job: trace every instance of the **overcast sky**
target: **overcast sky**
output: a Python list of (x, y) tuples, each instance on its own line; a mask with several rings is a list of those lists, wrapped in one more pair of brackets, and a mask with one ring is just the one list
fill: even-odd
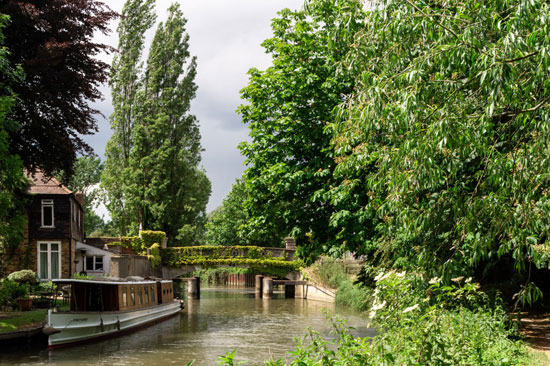
[[(298, 9), (302, 7), (303, 0), (178, 0), (188, 21), (187, 30), (190, 36), (190, 49), (192, 54), (198, 57), (198, 67), (196, 81), (198, 88), (197, 95), (191, 106), (191, 111), (199, 120), (202, 137), (202, 144), (205, 150), (202, 154), (202, 163), (212, 184), (212, 193), (207, 208), (208, 212), (218, 207), (229, 191), (234, 180), (241, 176), (244, 169), (244, 159), (240, 154), (237, 145), (248, 138), (248, 129), (241, 122), (235, 110), (241, 103), (239, 91), (248, 83), (247, 71), (252, 67), (263, 69), (267, 68), (271, 62), (270, 56), (265, 54), (260, 44), (272, 35), (271, 28), (271, 21), (282, 8)], [(111, 134), (109, 120), (98, 117), (99, 133), (84, 138), (103, 160), (105, 146)], [(95, 105), (107, 118), (112, 112), (111, 96), (108, 86), (102, 88), (105, 99)], [(118, 43), (116, 28), (118, 21), (111, 25), (112, 33), (108, 36), (98, 36), (96, 40), (116, 47)], [(166, 20), (166, 11), (173, 0), (157, 0), (156, 5), (158, 21)], [(115, 11), (121, 12), (125, 0), (103, 1)], [(101, 57), (110, 63), (113, 55)], [(148, 35), (149, 44), (152, 39), (154, 28)]]

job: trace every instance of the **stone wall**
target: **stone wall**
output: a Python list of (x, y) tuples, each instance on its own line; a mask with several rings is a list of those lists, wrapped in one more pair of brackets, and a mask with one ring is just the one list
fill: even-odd
[(135, 255), (112, 255), (111, 260), (110, 275), (114, 277), (123, 278), (130, 276), (149, 277), (162, 277), (162, 271), (159, 269), (153, 269), (148, 258), (143, 256)]

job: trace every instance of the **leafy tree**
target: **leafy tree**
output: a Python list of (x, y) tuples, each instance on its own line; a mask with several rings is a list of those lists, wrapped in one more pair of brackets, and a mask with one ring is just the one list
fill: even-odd
[(333, 216), (333, 224), (340, 226), (346, 217), (368, 217), (372, 224), (362, 227), (361, 240), (346, 240), (349, 249), (377, 253), (386, 265), (401, 267), (421, 266), (426, 270), (446, 276), (478, 269), (481, 275), (497, 264), (511, 262), (517, 271), (525, 271), (529, 266), (548, 267), (550, 237), (550, 162), (548, 158), (550, 142), (549, 78), (550, 6), (546, 1), (508, 1), (418, 2), (385, 0), (368, 15), (348, 60), (358, 81), (358, 90), (340, 108), (341, 122), (332, 124), (337, 165), (334, 175), (342, 181), (333, 191), (335, 200), (359, 189), (367, 199), (366, 204), (356, 204), (346, 210), (342, 208)]
[[(11, 111), (17, 101), (16, 96), (13, 91), (13, 86), (23, 81), (23, 73), (21, 69), (13, 66), (9, 61), (9, 51), (4, 44), (5, 39), (2, 32), (9, 22), (9, 16), (0, 14), (0, 255), (10, 252), (22, 241), (25, 222), (23, 195), (27, 186), (27, 180), (23, 173), (23, 169), (21, 159), (9, 151), (9, 133), (17, 127), (17, 123), (9, 117)], [(0, 264), (0, 275), (2, 271), (2, 264)]]
[(93, 233), (99, 233), (104, 230), (105, 224), (103, 218), (96, 214), (94, 210), (102, 197), (99, 185), (101, 176), (104, 168), (100, 158), (91, 156), (84, 156), (78, 158), (75, 163), (74, 172), (73, 176), (68, 180), (65, 175), (61, 177), (60, 181), (64, 183), (70, 189), (74, 192), (82, 192), (84, 203), (83, 207), (84, 211), (84, 229), (85, 233), (88, 237)]
[[(263, 46), (273, 57), (272, 65), (265, 72), (251, 68), (249, 85), (240, 92), (246, 101), (239, 109), (243, 122), (249, 126), (251, 141), (240, 144), (241, 153), (247, 157), (248, 168), (244, 176), (250, 196), (246, 205), (251, 217), (245, 229), (252, 240), (260, 242), (272, 232), (278, 233), (280, 243), (283, 237), (290, 235), (296, 238), (303, 256), (314, 256), (324, 251), (337, 250), (338, 244), (334, 239), (338, 230), (328, 225), (333, 209), (325, 193), (334, 183), (331, 177), (335, 164), (329, 152), (331, 136), (324, 131), (328, 122), (332, 120), (332, 110), (343, 101), (343, 97), (353, 91), (354, 81), (341, 61), (351, 47), (355, 32), (362, 27), (364, 16), (361, 2), (352, 0), (316, 0), (307, 3), (304, 10), (293, 11), (286, 9), (279, 12), (279, 17), (272, 21), (274, 37), (263, 42)], [(340, 16), (345, 12), (347, 18)]]
[(11, 52), (6, 56), (11, 63), (21, 65), (26, 75), (25, 80), (12, 86), (20, 101), (14, 107), (10, 114), (13, 119), (19, 122), (19, 128), (10, 130), (10, 151), (19, 155), (27, 168), (39, 167), (48, 174), (61, 170), (71, 173), (77, 153), (92, 151), (80, 136), (98, 131), (94, 115), (99, 112), (90, 107), (88, 103), (98, 100), (101, 96), (98, 87), (107, 80), (108, 65), (94, 57), (109, 50), (108, 46), (91, 41), (95, 32), (108, 33), (108, 22), (116, 15), (99, 0), (52, 0), (48, 1), (26, 0), (5, 0), (0, 3), (0, 13), (11, 16), (11, 23), (5, 30), (5, 44)]
[[(167, 22), (159, 24), (152, 43), (144, 72), (131, 82), (135, 89), (131, 97), (124, 99), (119, 95), (121, 113), (113, 115), (115, 134), (109, 146), (108, 164), (109, 168), (106, 172), (106, 187), (112, 192), (111, 196), (119, 195), (123, 210), (119, 217), (127, 216), (134, 231), (138, 227), (164, 231), (170, 239), (188, 243), (196, 243), (203, 230), (205, 218), (205, 209), (210, 193), (210, 184), (204, 172), (198, 168), (201, 150), (199, 129), (195, 116), (189, 114), (190, 102), (195, 96), (196, 59), (189, 54), (189, 38), (185, 31), (186, 20), (177, 4), (170, 7)], [(114, 64), (113, 95), (126, 88), (116, 83), (124, 78), (129, 65)], [(111, 169), (119, 163), (111, 157), (119, 155), (125, 160), (126, 148), (128, 152), (127, 166), (121, 171), (125, 181), (117, 181), (117, 176), (111, 173), (121, 168)], [(130, 24), (149, 24), (144, 21), (152, 18), (146, 14), (150, 9), (141, 14), (137, 10), (132, 20), (130, 14), (126, 20)], [(117, 122), (127, 116), (124, 111), (131, 113), (130, 121), (123, 126)], [(131, 60), (129, 67), (139, 72), (135, 65), (139, 59), (136, 54)], [(128, 43), (135, 43), (136, 39), (128, 39)], [(130, 1), (127, 6), (137, 3)], [(133, 51), (139, 47), (134, 46)]]
[(107, 193), (107, 207), (110, 213), (114, 224), (119, 228), (120, 234), (128, 234), (131, 222), (131, 213), (126, 204), (124, 193), (124, 184), (127, 180), (127, 173), (129, 166), (130, 152), (132, 145), (131, 133), (135, 120), (136, 95), (141, 85), (140, 75), (142, 74), (142, 67), (141, 58), (144, 46), (146, 31), (155, 23), (154, 0), (133, 0), (125, 3), (117, 30), (119, 35), (118, 51), (113, 60), (110, 82), (114, 110), (110, 118), (113, 134), (107, 144), (105, 154), (105, 171), (102, 177), (102, 185)]
[(262, 245), (275, 247), (280, 245), (282, 241), (276, 233), (271, 233), (271, 236), (263, 237), (263, 241), (259, 243), (246, 236), (246, 231), (244, 229), (249, 219), (247, 212), (244, 208), (245, 203), (249, 197), (245, 182), (239, 179), (233, 184), (230, 192), (223, 201), (222, 205), (209, 214), (206, 229), (205, 240), (208, 245), (222, 245), (226, 246), (237, 245)]

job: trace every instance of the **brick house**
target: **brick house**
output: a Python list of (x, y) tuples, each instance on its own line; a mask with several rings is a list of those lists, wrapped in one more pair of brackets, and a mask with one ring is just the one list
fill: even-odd
[[(8, 273), (16, 270), (29, 269), (34, 270), (42, 281), (55, 278), (69, 278), (76, 272), (78, 262), (84, 259), (82, 255), (77, 255), (78, 246), (83, 244), (84, 238), (83, 222), (84, 218), (82, 193), (74, 193), (54, 178), (48, 178), (39, 171), (33, 175), (27, 174), (31, 182), (27, 190), (29, 201), (26, 208), (27, 220), (23, 241), (16, 250), (13, 256), (8, 259), (7, 268)], [(91, 262), (95, 264), (95, 259)]]

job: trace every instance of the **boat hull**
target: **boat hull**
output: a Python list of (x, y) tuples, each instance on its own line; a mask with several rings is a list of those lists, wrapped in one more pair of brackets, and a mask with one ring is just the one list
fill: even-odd
[(49, 335), (48, 342), (49, 348), (55, 348), (94, 340), (107, 337), (115, 336), (165, 319), (176, 314), (182, 309), (179, 300), (168, 303), (145, 308), (116, 312), (52, 312), (51, 309), (48, 313), (48, 326), (54, 334)]

